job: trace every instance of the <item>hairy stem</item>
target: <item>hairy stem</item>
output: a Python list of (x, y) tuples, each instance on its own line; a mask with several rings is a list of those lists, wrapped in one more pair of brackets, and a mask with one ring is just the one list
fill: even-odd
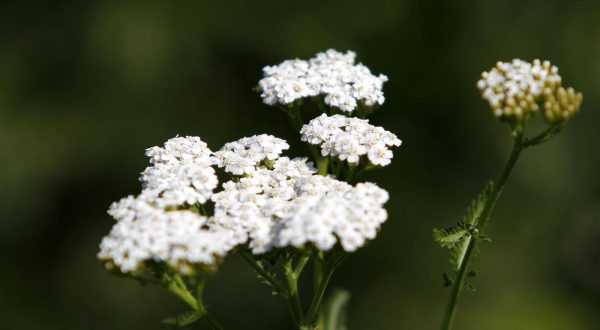
[[(523, 142), (524, 140), (522, 132), (516, 132), (513, 136), (513, 147), (510, 156), (498, 181), (494, 186), (493, 190), (490, 197), (486, 202), (485, 206), (479, 219), (476, 226), (477, 230), (482, 234), (488, 224), (490, 217), (506, 183), (519, 156), (524, 147)], [(471, 264), (474, 258), (474, 252), (477, 250), (478, 240), (471, 236), (467, 248), (459, 268), (457, 277), (454, 281), (452, 291), (442, 326), (442, 330), (450, 330), (452, 327), (460, 295), (464, 287), (467, 276)]]

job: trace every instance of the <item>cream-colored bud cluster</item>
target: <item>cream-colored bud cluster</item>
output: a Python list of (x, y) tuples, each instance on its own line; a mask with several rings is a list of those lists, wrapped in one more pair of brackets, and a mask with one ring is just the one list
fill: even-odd
[(562, 79), (558, 72), (558, 68), (547, 61), (534, 60), (532, 63), (516, 59), (511, 62), (498, 62), (496, 66), (489, 71), (483, 73), (477, 85), (483, 97), (490, 105), (495, 116), (501, 120), (521, 122), (543, 109), (544, 118), (550, 123), (569, 119), (578, 110), (582, 96), (571, 88), (566, 89), (562, 87)]
[(550, 123), (566, 121), (573, 117), (579, 110), (583, 97), (582, 93), (576, 91), (570, 87), (566, 89), (562, 87), (559, 87), (554, 94), (547, 95), (544, 105), (544, 118)]

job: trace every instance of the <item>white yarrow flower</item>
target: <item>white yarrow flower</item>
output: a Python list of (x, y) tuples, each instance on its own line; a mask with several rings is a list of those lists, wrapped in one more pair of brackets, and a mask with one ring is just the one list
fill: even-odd
[(122, 200), (118, 206), (112, 207), (110, 213), (114, 214), (120, 209), (134, 210), (126, 217), (122, 217), (113, 227), (110, 233), (101, 242), (98, 258), (104, 262), (107, 268), (115, 268), (124, 273), (133, 273), (140, 269), (145, 261), (160, 261), (168, 264), (184, 274), (190, 273), (195, 265), (203, 265), (208, 266), (216, 264), (219, 258), (223, 257), (240, 241), (235, 239), (235, 233), (222, 227), (216, 226), (210, 226), (210, 219), (187, 210), (177, 211), (166, 211), (148, 203), (142, 195), (137, 198), (132, 196)]
[(186, 203), (192, 205), (196, 203), (204, 204), (210, 197), (218, 184), (218, 179), (212, 166), (212, 152), (199, 137), (177, 137), (169, 140), (161, 147), (148, 148), (146, 153), (153, 165), (143, 171), (140, 178), (146, 191), (153, 192), (148, 194), (156, 197), (154, 201), (159, 207), (176, 206)]
[(243, 138), (239, 140), (225, 144), (225, 146), (215, 153), (215, 164), (220, 167), (224, 167), (226, 172), (238, 175), (250, 174), (264, 161), (272, 161), (278, 158), (283, 151), (290, 147), (285, 140), (269, 135), (263, 134)]
[(330, 250), (338, 241), (346, 251), (353, 251), (364, 244), (367, 240), (374, 238), (379, 227), (387, 218), (383, 205), (387, 200), (387, 192), (371, 184), (360, 184), (354, 187), (345, 182), (315, 174), (315, 169), (303, 159), (290, 159), (283, 157), (275, 161), (272, 169), (260, 168), (237, 181), (224, 184), (224, 190), (213, 195), (212, 199), (215, 203), (215, 212), (214, 221), (224, 228), (236, 228), (237, 233), (245, 232), (249, 246), (256, 255), (274, 248), (293, 246), (300, 248), (309, 243), (314, 243), (320, 250)]
[(368, 120), (357, 118), (338, 115), (328, 116), (323, 114), (303, 126), (301, 130), (302, 140), (321, 147), (321, 152), (323, 156), (331, 156), (354, 165), (360, 162), (361, 157), (365, 156), (368, 161), (373, 165), (384, 166), (388, 165), (391, 161), (393, 154), (389, 147), (397, 146), (401, 146), (401, 140), (394, 134), (383, 129), (369, 124)]
[(371, 107), (383, 104), (385, 100), (382, 90), (384, 83), (388, 80), (387, 76), (381, 74), (377, 76), (373, 75), (367, 67), (361, 64), (355, 64), (356, 53), (350, 51), (343, 53), (330, 49), (306, 61), (302, 60), (287, 60), (278, 65), (268, 66), (263, 69), (264, 78), (259, 81), (258, 86), (264, 103), (270, 105), (280, 104), (288, 105), (304, 98), (322, 95), (326, 104), (346, 112), (351, 112), (355, 110), (359, 103)]
[[(354, 186), (329, 176), (317, 175), (314, 166), (304, 158), (290, 159), (279, 155), (290, 146), (284, 140), (268, 135), (259, 135), (228, 143), (215, 156), (198, 137), (177, 137), (166, 142), (164, 147), (151, 147), (147, 152), (152, 165), (141, 174), (145, 189), (137, 196), (129, 196), (111, 205), (108, 213), (117, 220), (111, 231), (102, 241), (98, 258), (104, 262), (107, 268), (115, 268), (124, 273), (136, 273), (147, 261), (164, 262), (183, 274), (190, 274), (198, 266), (213, 266), (237, 245), (247, 244), (256, 255), (273, 249), (291, 246), (301, 248), (310, 243), (322, 250), (328, 250), (338, 243), (347, 251), (353, 251), (375, 237), (380, 226), (388, 217), (383, 205), (387, 200), (387, 191), (368, 183)], [(340, 116), (328, 117), (320, 117), (304, 130), (315, 136), (306, 136), (309, 141), (331, 145), (331, 153), (350, 162), (358, 162), (362, 155), (372, 158), (375, 164), (388, 164), (391, 154), (386, 145), (399, 145), (400, 141), (392, 134), (359, 119)], [(217, 182), (212, 163), (241, 176), (222, 185), (222, 191), (212, 194)], [(197, 214), (192, 207), (209, 199), (215, 203), (213, 216)], [(378, 139), (376, 144), (367, 139)]]

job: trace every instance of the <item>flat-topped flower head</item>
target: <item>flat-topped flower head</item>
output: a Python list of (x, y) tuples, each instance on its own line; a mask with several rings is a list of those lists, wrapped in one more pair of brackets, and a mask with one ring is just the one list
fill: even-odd
[(225, 146), (215, 153), (215, 162), (217, 166), (225, 168), (225, 171), (236, 175), (242, 175), (251, 173), (259, 166), (263, 163), (269, 164), (278, 158), (283, 151), (289, 148), (288, 144), (285, 140), (265, 134), (249, 137), (245, 137), (236, 141), (225, 144)]
[(363, 158), (373, 165), (384, 166), (390, 164), (393, 157), (393, 152), (388, 148), (401, 145), (401, 140), (394, 134), (382, 128), (369, 124), (369, 120), (339, 115), (328, 116), (323, 114), (315, 118), (301, 128), (302, 140), (314, 145), (320, 145), (322, 156), (331, 156), (347, 162), (352, 165), (357, 165)]
[(153, 194), (143, 193), (137, 196), (131, 195), (111, 204), (107, 213), (117, 221), (132, 221), (139, 218), (151, 217), (155, 214), (157, 207), (155, 201), (156, 196)]
[(234, 238), (233, 232), (218, 226), (208, 226), (210, 219), (187, 210), (167, 211), (149, 203), (144, 196), (138, 197), (129, 197), (121, 201), (118, 206), (111, 207), (110, 213), (126, 209), (133, 211), (125, 216), (120, 216), (120, 220), (115, 224), (110, 232), (101, 242), (98, 257), (109, 269), (115, 268), (124, 273), (135, 273), (140, 271), (146, 261), (164, 262), (183, 274), (191, 274), (199, 266), (207, 268), (213, 267), (238, 243)]
[(383, 74), (376, 76), (363, 64), (355, 64), (356, 53), (349, 51), (343, 53), (330, 49), (307, 60), (287, 60), (278, 65), (265, 67), (263, 71), (264, 77), (258, 82), (258, 88), (264, 103), (270, 105), (278, 104), (288, 106), (306, 97), (322, 96), (325, 104), (345, 112), (352, 112), (360, 105), (372, 108), (383, 104), (385, 99), (382, 89), (384, 83), (389, 79)]
[(388, 193), (384, 190), (371, 183), (359, 183), (356, 187), (342, 185), (334, 179), (328, 180), (316, 179), (327, 188), (316, 196), (303, 192), (294, 203), (290, 217), (281, 223), (281, 228), (278, 234), (278, 245), (283, 246), (290, 245), (301, 249), (306, 243), (311, 243), (321, 250), (330, 250), (338, 241), (345, 251), (352, 252), (361, 247), (369, 240), (374, 239), (382, 223), (387, 220), (387, 213), (383, 206), (388, 198)]
[(274, 161), (273, 168), (260, 167), (236, 181), (230, 181), (223, 184), (223, 190), (213, 195), (211, 199), (215, 202), (214, 213), (214, 220), (218, 225), (244, 234), (249, 242), (250, 247), (257, 253), (264, 252), (272, 247), (273, 238), (271, 233), (271, 229), (275, 223), (274, 216), (283, 216), (287, 214), (288, 202), (296, 197), (295, 183), (299, 177), (311, 175), (317, 171), (304, 159), (290, 159), (286, 157), (282, 157)]
[(204, 204), (210, 197), (218, 184), (218, 179), (212, 166), (213, 162), (212, 152), (199, 137), (177, 137), (169, 140), (161, 147), (148, 148), (146, 153), (153, 165), (145, 169), (142, 173), (140, 179), (142, 181), (144, 190), (153, 191), (155, 196), (160, 197), (155, 200), (159, 207), (176, 206), (186, 203), (190, 205), (197, 203)]
[(547, 122), (553, 123), (570, 119), (579, 108), (582, 95), (571, 89), (565, 90), (562, 86), (562, 79), (558, 72), (558, 68), (547, 61), (535, 60), (531, 63), (517, 59), (510, 62), (498, 62), (496, 66), (489, 71), (482, 73), (482, 78), (478, 81), (477, 86), (481, 92), (483, 97), (490, 105), (495, 116), (501, 120), (515, 122), (523, 122), (533, 114), (542, 110)]
[(214, 222), (223, 227), (241, 229), (246, 232), (249, 246), (255, 254), (261, 254), (273, 248), (292, 246), (299, 248), (311, 243), (321, 250), (330, 250), (338, 241), (345, 251), (354, 251), (368, 240), (374, 238), (379, 227), (388, 217), (382, 205), (387, 201), (387, 192), (371, 184), (360, 184), (354, 187), (345, 182), (329, 177), (314, 174), (316, 170), (303, 159), (289, 159), (284, 157), (275, 161), (272, 170), (262, 167), (236, 182), (232, 181), (224, 184), (224, 190), (212, 196), (215, 203)]
[(172, 163), (191, 162), (207, 164), (211, 164), (212, 151), (208, 148), (206, 143), (202, 141), (200, 137), (192, 136), (186, 136), (184, 137), (177, 137), (167, 140), (162, 147), (155, 146), (147, 149), (146, 154), (150, 159), (150, 163), (154, 164), (161, 163)]

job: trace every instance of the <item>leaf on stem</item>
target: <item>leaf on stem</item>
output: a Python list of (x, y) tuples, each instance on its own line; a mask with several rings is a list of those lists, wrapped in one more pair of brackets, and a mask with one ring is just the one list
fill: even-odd
[(483, 190), (471, 203), (467, 209), (466, 215), (464, 217), (462, 222), (471, 225), (476, 225), (484, 209), (487, 202), (491, 196), (494, 188), (494, 183), (490, 180), (486, 185)]
[[(443, 247), (451, 250), (450, 262), (454, 273), (460, 268), (467, 248), (471, 238), (473, 238), (484, 241), (490, 241), (489, 237), (478, 234), (477, 225), (485, 207), (492, 194), (494, 186), (492, 180), (486, 184), (483, 190), (476, 198), (472, 200), (470, 204), (467, 208), (466, 213), (461, 222), (452, 227), (444, 229), (433, 229), (433, 236), (434, 240)], [(447, 275), (447, 282), (452, 283), (452, 276)]]
[(190, 310), (177, 315), (173, 317), (163, 319), (162, 322), (164, 324), (177, 327), (183, 327), (188, 325), (198, 320), (205, 314), (197, 311)]
[(262, 268), (263, 272), (263, 273), (257, 271), (256, 274), (261, 283), (265, 284), (270, 287), (273, 288), (272, 295), (276, 295), (281, 294), (280, 289), (274, 282), (277, 277), (277, 273), (274, 272), (269, 270), (265, 266), (263, 261), (257, 259), (256, 263)]
[(436, 242), (440, 244), (441, 247), (448, 248), (452, 248), (463, 240), (465, 236), (469, 235), (469, 231), (464, 223), (459, 223), (455, 226), (444, 229), (433, 229), (433, 237)]

